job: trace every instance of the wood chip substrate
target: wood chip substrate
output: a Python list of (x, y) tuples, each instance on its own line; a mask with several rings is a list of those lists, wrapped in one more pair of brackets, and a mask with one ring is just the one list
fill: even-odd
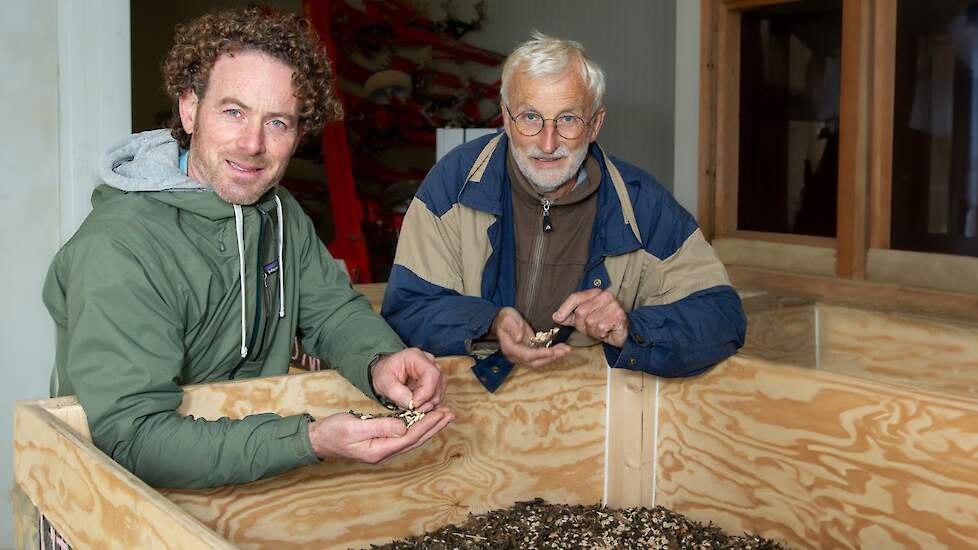
[(732, 536), (725, 534), (717, 527), (703, 526), (660, 506), (655, 508), (606, 509), (598, 505), (584, 506), (555, 505), (537, 499), (518, 503), (508, 509), (472, 516), (461, 526), (450, 525), (430, 534), (370, 547), (376, 550), (435, 550), (468, 549), (492, 550), (513, 549), (527, 550), (574, 549), (625, 549), (713, 550), (724, 549), (763, 550), (786, 549), (781, 544), (752, 535)]

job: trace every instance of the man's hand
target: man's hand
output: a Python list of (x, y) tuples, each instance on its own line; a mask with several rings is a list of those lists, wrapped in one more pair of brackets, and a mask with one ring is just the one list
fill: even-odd
[(571, 348), (565, 344), (560, 344), (550, 347), (531, 348), (528, 344), (534, 333), (532, 329), (517, 310), (511, 307), (504, 307), (498, 312), (489, 333), (499, 341), (501, 351), (510, 362), (535, 367), (540, 367), (555, 361), (570, 352)]
[(414, 409), (424, 412), (431, 411), (440, 405), (444, 398), (447, 382), (433, 355), (415, 348), (411, 348), (380, 358), (370, 367), (374, 390), (379, 394), (389, 399), (405, 410), (412, 405)]
[(337, 413), (317, 421), (310, 422), (308, 426), (310, 441), (315, 452), (320, 459), (341, 457), (360, 461), (371, 464), (377, 464), (395, 455), (409, 451), (423, 444), (455, 418), (453, 413), (446, 408), (438, 408), (428, 412), (425, 417), (413, 424), (409, 430), (401, 419), (388, 417), (363, 420), (348, 413)]
[(590, 289), (571, 294), (561, 305), (553, 315), (554, 322), (565, 325), (573, 325), (577, 331), (584, 333), (595, 339), (619, 348), (623, 346), (627, 338), (629, 326), (628, 318), (621, 306), (612, 294), (602, 289)]

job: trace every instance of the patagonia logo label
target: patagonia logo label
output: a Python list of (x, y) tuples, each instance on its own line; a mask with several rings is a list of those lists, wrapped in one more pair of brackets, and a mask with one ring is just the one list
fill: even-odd
[(279, 266), (277, 260), (263, 266), (263, 270), (266, 275), (268, 275), (278, 271)]

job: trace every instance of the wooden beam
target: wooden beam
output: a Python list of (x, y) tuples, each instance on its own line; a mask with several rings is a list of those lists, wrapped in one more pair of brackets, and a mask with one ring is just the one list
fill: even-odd
[(838, 248), (836, 269), (838, 277), (864, 279), (868, 240), (867, 207), (869, 188), (869, 151), (872, 96), (871, 52), (872, 48), (872, 0), (844, 0), (842, 15), (842, 42), (839, 157), (837, 231)]
[(654, 505), (653, 489), (655, 465), (654, 444), (657, 378), (643, 373), (621, 369), (609, 369), (609, 383), (607, 449), (608, 447), (605, 503), (607, 507), (620, 508), (643, 506), (650, 507)]
[(759, 239), (743, 239), (726, 237), (714, 240), (712, 245), (721, 261), (729, 267), (749, 267), (786, 272), (826, 276), (835, 275), (836, 251), (833, 247), (815, 246), (775, 242)]
[(781, 233), (746, 230), (737, 230), (732, 232), (727, 236), (730, 238), (761, 241), (773, 243), (778, 243), (835, 249), (836, 245), (835, 239), (829, 237), (825, 237), (787, 233)]
[(897, 2), (884, 0), (874, 4), (873, 60), (873, 96), (870, 198), (869, 214), (870, 218), (869, 240), (871, 248), (886, 249), (890, 247), (892, 186), (895, 68)]
[(740, 131), (739, 127), (740, 105), (740, 42), (741, 14), (720, 8), (717, 15), (717, 32), (716, 143), (715, 179), (716, 191), (715, 205), (716, 211), (716, 221), (714, 238), (722, 237), (737, 229), (739, 162), (739, 147)]
[(720, 6), (717, 0), (701, 0), (700, 25), (700, 71), (699, 94), (699, 146), (698, 157), (699, 173), (697, 219), (705, 238), (709, 241), (714, 238), (716, 225), (716, 180), (717, 78), (717, 12)]

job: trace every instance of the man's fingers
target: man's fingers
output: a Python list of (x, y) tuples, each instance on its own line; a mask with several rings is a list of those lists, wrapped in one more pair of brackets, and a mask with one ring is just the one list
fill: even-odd
[[(448, 424), (455, 419), (454, 414), (449, 411), (447, 413), (438, 419), (436, 424), (434, 424), (425, 431), (419, 435), (418, 440), (398, 453), (399, 454), (408, 452), (422, 445), (444, 428)], [(415, 428), (417, 424), (411, 428)]]
[(501, 346), (503, 353), (511, 362), (521, 364), (528, 364), (535, 363), (542, 359), (548, 362), (554, 351), (553, 348), (534, 348), (521, 344), (516, 344), (508, 347)]
[(552, 316), (553, 320), (560, 324), (568, 324), (568, 319), (580, 305), (590, 300), (604, 292), (602, 289), (590, 289), (585, 291), (576, 292), (568, 296), (558, 309)]
[(551, 363), (561, 358), (569, 353), (571, 349), (567, 344), (559, 344), (550, 348), (547, 348), (548, 354), (546, 357), (542, 357), (525, 364), (532, 368), (539, 368)]
[[(423, 365), (418, 365), (416, 382), (412, 393), (410, 399), (413, 403), (404, 403), (401, 407), (408, 408), (408, 405), (413, 405), (415, 409), (419, 409), (430, 401), (432, 401), (439, 389), (439, 380), (443, 378), (440, 368), (433, 361)], [(429, 407), (421, 410), (427, 410), (434, 407)]]
[(395, 418), (386, 418), (375, 418), (360, 421), (363, 429), (358, 435), (364, 440), (370, 440), (378, 438), (396, 438), (404, 436), (407, 432), (407, 428), (402, 420)]
[[(363, 460), (370, 463), (379, 463), (391, 457), (418, 447), (432, 437), (446, 425), (454, 419), (454, 415), (449, 409), (438, 409), (429, 413), (421, 420), (416, 423), (400, 437), (379, 438), (371, 440)], [(388, 420), (395, 420), (403, 426), (403, 422), (396, 419), (384, 419)]]

